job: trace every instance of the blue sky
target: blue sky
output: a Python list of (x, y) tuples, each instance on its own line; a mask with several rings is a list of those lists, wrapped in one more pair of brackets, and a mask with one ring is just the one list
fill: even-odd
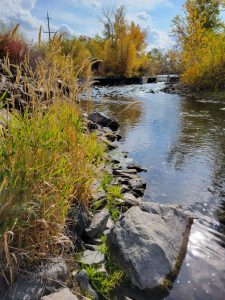
[(183, 0), (113, 0), (65, 0), (61, 1), (53, 0), (0, 0), (0, 8), (1, 14), (0, 19), (6, 22), (20, 23), (23, 30), (30, 39), (37, 40), (39, 25), (46, 26), (46, 15), (47, 9), (52, 18), (51, 22), (53, 30), (67, 31), (71, 34), (84, 34), (92, 36), (102, 31), (102, 25), (98, 20), (101, 15), (102, 7), (116, 7), (123, 4), (126, 5), (128, 20), (133, 20), (148, 30), (148, 35), (149, 47), (155, 47), (168, 48), (172, 46), (173, 42), (169, 34), (171, 20), (176, 14), (180, 13), (184, 2)]

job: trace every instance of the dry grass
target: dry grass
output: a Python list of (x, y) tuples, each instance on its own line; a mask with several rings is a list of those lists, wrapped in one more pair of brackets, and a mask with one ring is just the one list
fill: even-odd
[(95, 174), (95, 168), (102, 156), (102, 147), (98, 144), (95, 136), (84, 132), (81, 115), (77, 103), (81, 94), (86, 90), (87, 86), (79, 87), (77, 77), (74, 73), (73, 61), (70, 55), (63, 57), (60, 53), (60, 37), (55, 36), (45, 53), (45, 59), (37, 58), (35, 71), (30, 67), (28, 58), (18, 66), (14, 66), (17, 75), (10, 74), (12, 67), (7, 57), (5, 61), (5, 71), (10, 76), (14, 77), (15, 85), (19, 85), (23, 77), (24, 88), (28, 96), (28, 105), (24, 106), (23, 115), (14, 109), (16, 98), (6, 99), (12, 103), (10, 116), (5, 122), (3, 132), (0, 137), (0, 271), (9, 281), (13, 282), (19, 268), (26, 268), (35, 261), (54, 255), (62, 254), (64, 247), (68, 240), (64, 235), (65, 224), (68, 211), (72, 203), (77, 202), (87, 205), (90, 197), (90, 187)]

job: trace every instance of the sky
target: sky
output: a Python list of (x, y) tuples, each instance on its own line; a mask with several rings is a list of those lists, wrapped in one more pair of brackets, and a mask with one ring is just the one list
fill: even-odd
[(148, 31), (148, 40), (149, 48), (157, 47), (167, 49), (173, 46), (174, 42), (169, 32), (172, 18), (181, 12), (184, 1), (182, 0), (95, 0), (0, 0), (0, 12), (1, 10), (0, 20), (7, 23), (14, 24), (20, 23), (22, 30), (28, 39), (35, 41), (37, 40), (40, 26), (47, 30), (46, 25), (46, 13), (49, 12), (52, 31), (67, 31), (71, 36), (75, 34), (84, 34), (89, 36), (93, 36), (98, 33), (102, 32), (102, 25), (99, 21), (103, 8), (114, 8), (122, 5), (126, 5), (127, 17), (129, 21), (134, 21), (139, 24)]

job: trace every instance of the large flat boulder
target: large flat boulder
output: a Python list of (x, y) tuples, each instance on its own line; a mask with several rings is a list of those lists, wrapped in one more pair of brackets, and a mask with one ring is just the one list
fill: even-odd
[(111, 252), (121, 268), (122, 267), (133, 285), (143, 291), (147, 291), (157, 287), (162, 284), (164, 280), (178, 268), (178, 262), (181, 262), (181, 257), (185, 252), (188, 240), (189, 233), (192, 222), (192, 218), (184, 213), (180, 207), (175, 205), (160, 205), (146, 202), (134, 207), (130, 208), (117, 222), (111, 230), (108, 241)]

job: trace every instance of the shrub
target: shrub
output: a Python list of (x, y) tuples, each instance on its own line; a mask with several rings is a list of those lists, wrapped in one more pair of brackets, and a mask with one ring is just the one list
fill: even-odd
[(11, 63), (16, 64), (18, 64), (23, 61), (25, 57), (28, 52), (28, 47), (26, 43), (20, 38), (16, 37), (14, 33), (12, 32), (8, 32), (0, 34), (0, 58), (3, 58), (7, 56), (9, 57)]

